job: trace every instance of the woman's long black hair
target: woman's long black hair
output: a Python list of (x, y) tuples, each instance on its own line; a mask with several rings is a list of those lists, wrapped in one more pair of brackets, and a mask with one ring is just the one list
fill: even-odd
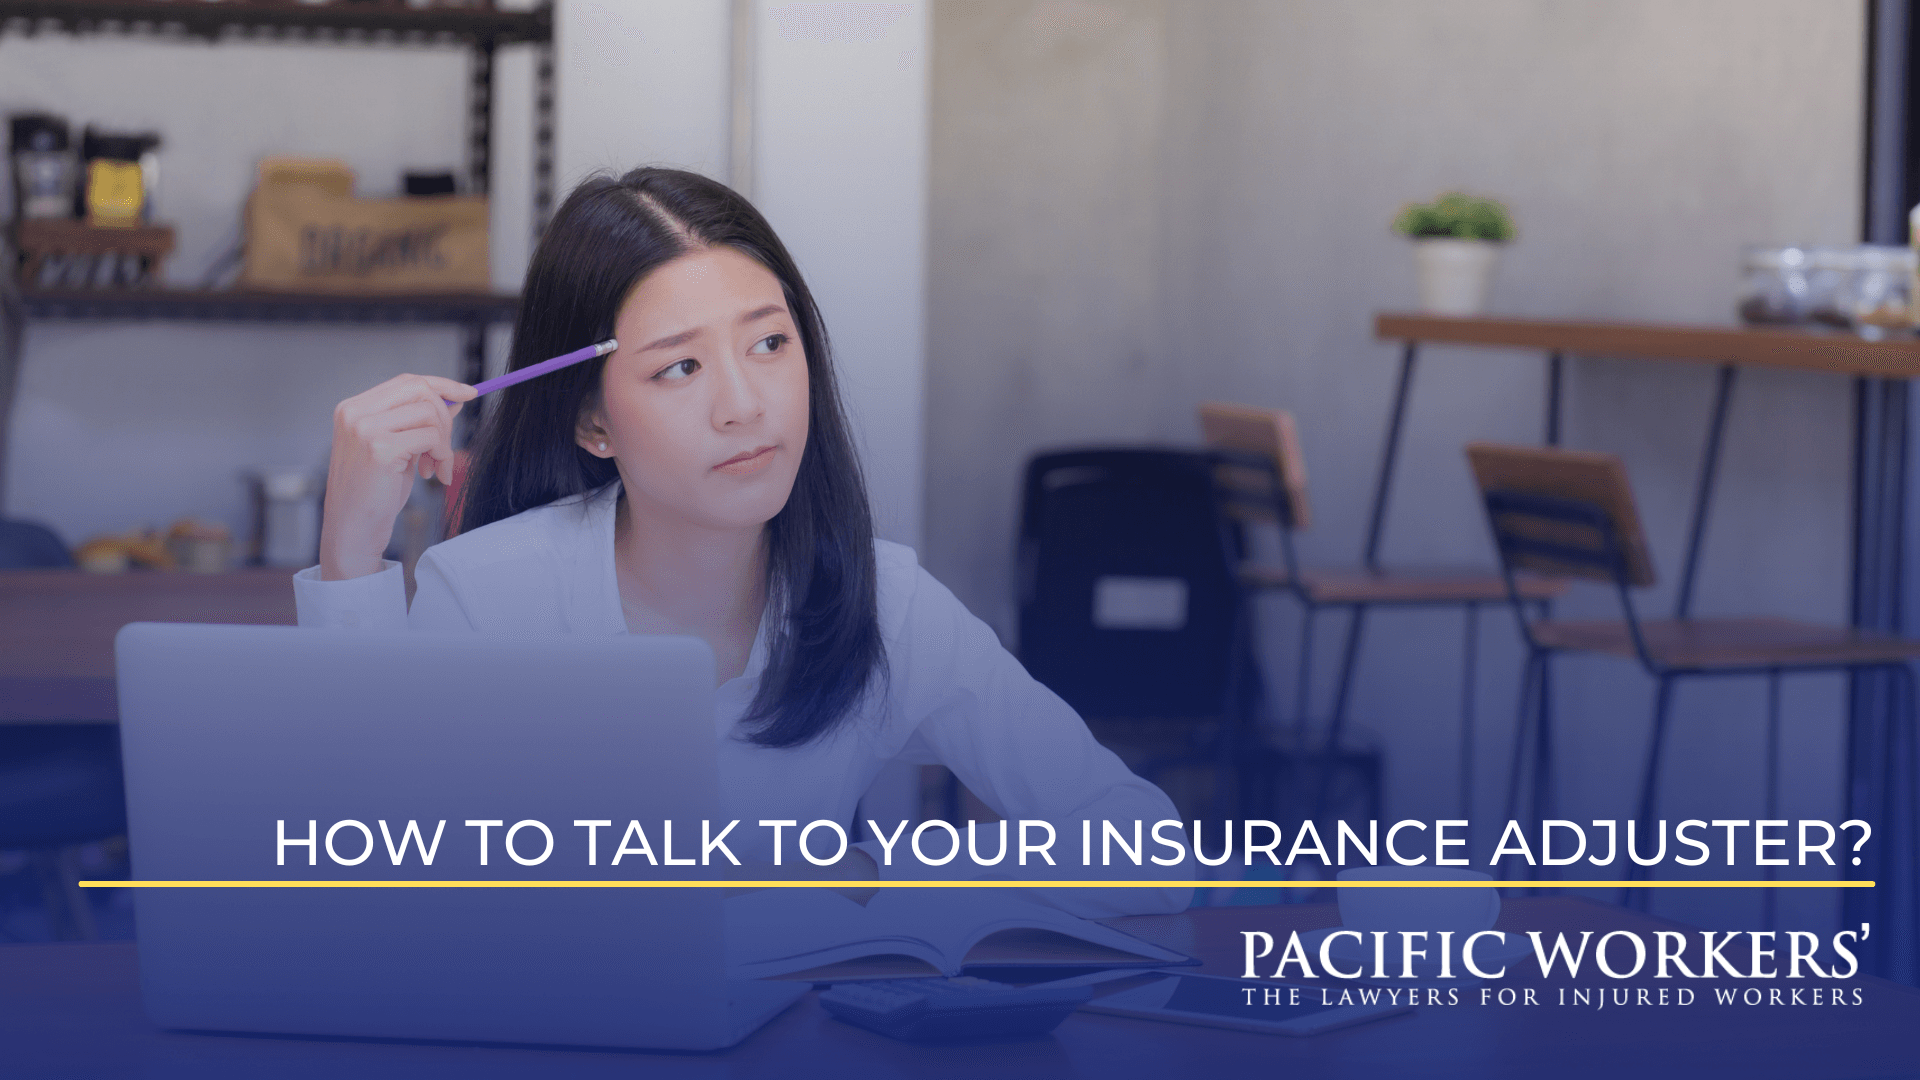
[[(808, 437), (788, 502), (768, 524), (766, 576), (768, 661), (744, 721), (753, 741), (773, 748), (800, 745), (834, 728), (885, 668), (879, 626), (873, 532), (865, 485), (836, 386), (825, 328), (813, 299), (790, 255), (761, 214), (734, 190), (696, 173), (642, 167), (619, 177), (590, 177), (569, 195), (545, 230), (530, 261), (508, 363), (514, 370), (612, 337), (619, 308), (642, 279), (662, 264), (703, 247), (728, 246), (756, 260), (779, 278), (806, 355), (810, 395)], [(605, 358), (584, 362), (507, 389), (482, 426), (463, 488), (460, 528), (463, 533), (567, 496), (593, 492), (618, 479), (615, 461), (590, 455), (575, 442), (580, 418), (598, 403)]]

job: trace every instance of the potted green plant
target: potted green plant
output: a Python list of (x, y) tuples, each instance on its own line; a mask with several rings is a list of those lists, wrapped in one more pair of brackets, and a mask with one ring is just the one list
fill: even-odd
[(1486, 312), (1491, 277), (1501, 245), (1514, 237), (1514, 226), (1506, 208), (1501, 202), (1450, 191), (1427, 203), (1408, 204), (1397, 215), (1392, 228), (1414, 240), (1418, 290), (1421, 309), (1429, 313), (1459, 316), (1479, 315)]

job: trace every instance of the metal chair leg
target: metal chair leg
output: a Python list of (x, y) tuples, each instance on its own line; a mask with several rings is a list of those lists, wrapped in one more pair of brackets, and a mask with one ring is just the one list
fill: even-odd
[[(1544, 652), (1536, 650), (1529, 652), (1524, 668), (1516, 715), (1505, 807), (1504, 820), (1516, 820), (1523, 780), (1523, 771), (1529, 735), (1537, 726), (1536, 713), (1533, 704), (1539, 681), (1538, 677), (1543, 663)], [(1511, 867), (1503, 863), (1497, 876), (1505, 880)]]
[[(1477, 681), (1478, 605), (1474, 603), (1464, 605), (1464, 654), (1461, 701), (1460, 758), (1461, 818), (1469, 822), (1473, 821), (1473, 788), (1475, 757), (1474, 737)], [(1469, 825), (1467, 850), (1471, 851), (1471, 825)]]
[[(1768, 711), (1767, 716), (1767, 744), (1765, 790), (1765, 816), (1769, 819), (1778, 819), (1780, 755), (1781, 701), (1781, 671), (1775, 667), (1767, 672)], [(1777, 909), (1777, 890), (1772, 888), (1762, 889), (1762, 922), (1765, 930), (1775, 929)], [(1776, 877), (1775, 868), (1770, 865), (1764, 868), (1764, 878), (1770, 882)]]
[(1309, 737), (1314, 632), (1316, 608), (1303, 605), (1301, 617), (1301, 638), (1297, 662), (1295, 696), (1295, 712), (1293, 723), (1296, 746), (1303, 753)]
[(1554, 811), (1554, 779), (1552, 738), (1552, 653), (1542, 653), (1539, 677), (1537, 734), (1535, 746), (1536, 762), (1536, 775), (1533, 804), (1533, 825), (1535, 829)]
[(1849, 726), (1846, 762), (1849, 767), (1845, 816), (1873, 822), (1877, 840), (1857, 853), (1848, 853), (1843, 843), (1838, 854), (1840, 877), (1858, 880), (1871, 879), (1880, 883), (1872, 890), (1848, 890), (1843, 896), (1843, 925), (1870, 921), (1877, 933), (1862, 944), (1861, 965), (1865, 972), (1888, 976), (1894, 956), (1890, 934), (1884, 938), (1877, 932), (1897, 919), (1888, 849), (1882, 846), (1894, 805), (1892, 792), (1898, 787), (1898, 759), (1892, 754), (1904, 715), (1896, 691), (1907, 684), (1901, 673), (1906, 665), (1848, 669), (1854, 722)]
[(1330, 750), (1337, 749), (1346, 719), (1368, 610), (1366, 605), (1354, 605), (1343, 653), (1338, 685), (1327, 737)]
[[(1650, 836), (1656, 800), (1659, 766), (1670, 714), (1675, 677), (1666, 673), (1658, 676), (1654, 720), (1649, 749), (1636, 818), (1640, 836)], [(1643, 911), (1647, 906), (1646, 890), (1633, 890), (1632, 907)], [(1643, 869), (1636, 864), (1629, 869), (1634, 878), (1645, 877)]]
[(1532, 705), (1542, 653), (1531, 652), (1525, 663), (1516, 717), (1514, 740), (1509, 769), (1509, 779), (1504, 816), (1510, 820), (1514, 818), (1518, 809), (1526, 742), (1533, 719)]
[[(1529, 826), (1530, 834), (1540, 835), (1541, 825), (1554, 811), (1554, 779), (1552, 737), (1552, 652), (1545, 652), (1541, 655), (1536, 713), (1534, 780)], [(1551, 873), (1542, 865), (1531, 868), (1529, 877), (1536, 880)], [(1532, 888), (1529, 895), (1537, 895), (1540, 890)]]
[(1213, 812), (1216, 818), (1226, 820), (1237, 806), (1243, 818), (1252, 816), (1252, 807), (1262, 792), (1252, 777), (1264, 755), (1258, 752), (1263, 743), (1259, 730), (1263, 723), (1262, 706), (1266, 700), (1264, 681), (1250, 640), (1243, 643), (1228, 693), (1228, 713), (1221, 718), (1221, 727), (1216, 742)]
[[(1908, 802), (1908, 843), (1903, 847), (1905, 866), (1892, 867), (1895, 879), (1905, 882), (1910, 909), (1905, 922), (1908, 934), (1914, 935), (1904, 972), (1899, 964), (1890, 965), (1889, 977), (1910, 983), (1920, 976), (1920, 689), (1911, 665), (1905, 663), (1894, 666), (1892, 680), (1898, 691), (1892, 712), (1892, 725), (1905, 735), (1909, 751), (1908, 769), (1905, 785), (1889, 785), (1904, 788)], [(1898, 762), (1889, 762), (1890, 769), (1898, 771)]]
[[(1877, 833), (1891, 833), (1899, 817), (1901, 786), (1902, 700), (1904, 685), (1896, 668), (1877, 669), (1885, 676), (1874, 689), (1879, 693), (1879, 712), (1884, 715), (1878, 733), (1880, 764), (1870, 820)], [(1876, 844), (1870, 856), (1864, 848), (1860, 857), (1866, 858), (1868, 875), (1878, 881), (1872, 924), (1876, 929), (1889, 928), (1897, 921), (1900, 864), (1893, 852), (1893, 837), (1887, 836), (1885, 846)], [(1898, 978), (1899, 956), (1897, 934), (1890, 934), (1877, 947), (1870, 942), (1871, 959), (1863, 958), (1870, 971), (1883, 977)]]
[(1363, 639), (1367, 606), (1357, 604), (1352, 610), (1342, 657), (1339, 679), (1334, 706), (1320, 758), (1314, 796), (1309, 816), (1317, 822), (1328, 809), (1328, 798), (1339, 762), (1341, 740), (1361, 643)]

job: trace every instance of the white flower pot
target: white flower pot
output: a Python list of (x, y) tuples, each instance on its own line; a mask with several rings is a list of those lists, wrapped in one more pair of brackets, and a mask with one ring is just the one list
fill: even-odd
[(1414, 241), (1418, 293), (1421, 311), (1431, 314), (1458, 316), (1482, 315), (1487, 311), (1490, 283), (1501, 245), (1493, 241), (1444, 238), (1421, 238)]

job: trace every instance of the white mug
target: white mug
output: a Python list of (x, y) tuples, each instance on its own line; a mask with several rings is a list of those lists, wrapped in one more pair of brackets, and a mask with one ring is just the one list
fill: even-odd
[(1486, 888), (1455, 886), (1427, 888), (1394, 886), (1339, 888), (1338, 905), (1343, 928), (1364, 931), (1452, 931), (1462, 935), (1492, 928), (1501, 908), (1500, 897), (1487, 873), (1453, 868), (1390, 865), (1359, 867), (1339, 872), (1338, 881), (1399, 881), (1408, 880), (1481, 881), (1490, 883)]

